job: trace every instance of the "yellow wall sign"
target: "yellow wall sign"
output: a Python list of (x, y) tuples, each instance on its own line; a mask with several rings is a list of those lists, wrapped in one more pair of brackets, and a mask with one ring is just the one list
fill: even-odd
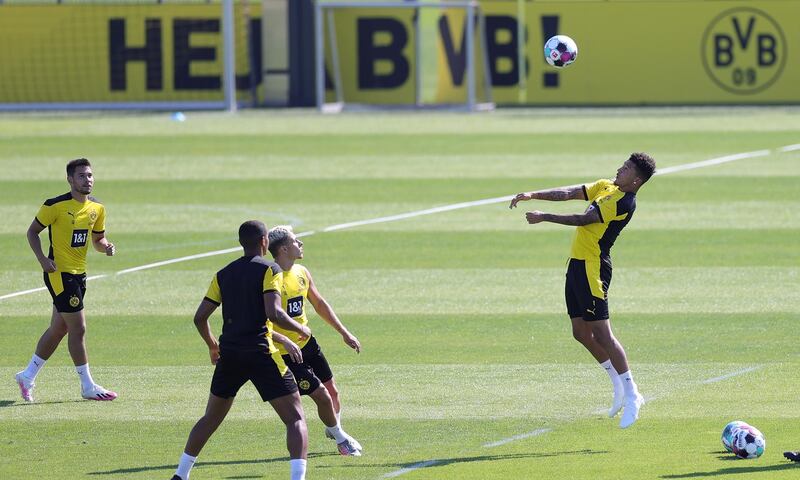
[[(522, 18), (524, 75), (520, 83), (519, 24), (517, 0), (481, 1), (486, 27), (475, 31), (485, 43), (494, 101), (500, 104), (578, 105), (800, 103), (800, 62), (788, 62), (789, 52), (800, 49), (800, 30), (793, 24), (800, 16), (800, 1), (752, 1), (678, 2), (667, 0), (627, 2), (526, 2)], [(415, 31), (407, 9), (362, 9), (336, 10), (337, 49), (341, 64), (342, 86), (346, 102), (413, 103), (415, 80), (413, 75)], [(437, 80), (435, 101), (464, 101), (463, 65), (464, 9), (441, 9), (434, 23), (435, 42), (419, 42), (434, 48), (438, 57), (433, 69)], [(571, 36), (579, 45), (579, 57), (574, 65), (560, 70), (547, 66), (542, 51), (544, 40), (557, 33)], [(479, 80), (482, 76), (482, 61), (477, 57)], [(329, 50), (326, 67), (331, 67)]]
[[(485, 22), (476, 25), (477, 92), (482, 92), (484, 47), (488, 60), (485, 66), (494, 101), (500, 104), (582, 105), (800, 103), (800, 62), (789, 61), (789, 55), (800, 48), (800, 31), (795, 24), (800, 15), (800, 1), (784, 0), (690, 2), (669, 0), (610, 1), (527, 1), (520, 17), (516, 0), (481, 0)], [(49, 5), (0, 5), (0, 103), (222, 101), (221, 6), (212, 4), (181, 4), (123, 5), (101, 4)], [(463, 102), (466, 94), (465, 12), (461, 8), (433, 9), (379, 8), (334, 9), (330, 22), (325, 18), (327, 97), (331, 101), (337, 79), (346, 102), (411, 104), (417, 98), (417, 63), (429, 102)], [(236, 6), (236, 56), (237, 88), (244, 91), (259, 87), (261, 64), (260, 5), (255, 1), (247, 21), (242, 5)], [(546, 65), (542, 51), (543, 40), (557, 33), (570, 35), (580, 47), (576, 64), (560, 71)], [(332, 69), (331, 32), (334, 36), (339, 69)], [(310, 25), (305, 35), (314, 35)]]
[[(220, 5), (136, 5), (85, 4), (81, 5), (0, 5), (0, 95), (0, 103), (69, 102), (221, 101), (223, 63), (221, 9)], [(244, 15), (239, 7), (236, 14), (237, 72), (237, 89), (250, 89), (251, 81)], [(251, 46), (257, 49), (254, 68), (260, 68), (260, 21), (258, 10), (254, 9), (250, 20), (258, 34), (251, 41)]]

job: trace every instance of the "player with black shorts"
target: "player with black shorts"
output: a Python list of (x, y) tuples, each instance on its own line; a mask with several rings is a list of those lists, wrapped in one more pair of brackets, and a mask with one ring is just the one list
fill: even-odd
[[(275, 331), (276, 338), (284, 337), (302, 347), (303, 361), (298, 362), (289, 357), (281, 345), (278, 346), (287, 364), (292, 371), (299, 387), (301, 394), (310, 396), (317, 405), (319, 417), (326, 426), (325, 433), (327, 437), (335, 440), (340, 455), (360, 456), (362, 449), (361, 444), (341, 428), (341, 409), (340, 396), (330, 367), (315, 337), (300, 338), (292, 331), (276, 326)], [(310, 302), (318, 314), (341, 335), (344, 343), (359, 353), (361, 346), (357, 338), (351, 334), (338, 318), (330, 305), (320, 294), (307, 268), (295, 262), (303, 257), (303, 242), (295, 235), (290, 226), (276, 226), (269, 231), (269, 250), (275, 260), (283, 270), (282, 306), (287, 313), (303, 325), (307, 325), (306, 305)]]
[[(70, 192), (45, 201), (27, 231), (27, 239), (43, 270), (44, 282), (53, 300), (53, 306), (50, 325), (39, 339), (34, 354), (25, 370), (18, 372), (15, 376), (23, 401), (32, 402), (36, 376), (57, 348), (64, 336), (68, 336), (68, 348), (80, 380), (82, 397), (89, 400), (108, 401), (116, 399), (117, 394), (95, 383), (90, 372), (85, 342), (86, 320), (84, 312), (84, 298), (86, 291), (86, 258), (89, 243), (96, 250), (110, 256), (115, 255), (115, 246), (105, 238), (105, 206), (90, 194), (95, 183), (90, 162), (84, 158), (69, 161), (66, 168)], [(50, 246), (48, 255), (44, 255), (39, 235), (47, 227)]]
[[(263, 400), (270, 403), (286, 426), (287, 432), (287, 444), (290, 456), (291, 480), (301, 480), (305, 478), (307, 452), (307, 432), (304, 415), (295, 380), (272, 340), (272, 322), (294, 332), (304, 339), (310, 337), (310, 330), (292, 319), (281, 307), (282, 270), (277, 264), (264, 258), (268, 244), (267, 229), (263, 223), (255, 220), (243, 223), (239, 229), (239, 241), (244, 250), (244, 255), (216, 273), (194, 317), (195, 325), (208, 347), (211, 361), (215, 366), (205, 415), (196, 423), (190, 434), (173, 480), (187, 480), (198, 455), (210, 437), (227, 415), (240, 388), (248, 381), (252, 382)], [(222, 333), (218, 341), (210, 330), (209, 317), (221, 304), (223, 321)], [(288, 341), (284, 348), (294, 361), (302, 362), (302, 354), (295, 344)]]
[(593, 183), (518, 194), (511, 201), (510, 208), (514, 208), (518, 202), (535, 199), (552, 201), (579, 200), (589, 201), (590, 205), (583, 214), (562, 215), (533, 211), (525, 213), (529, 224), (549, 222), (577, 227), (566, 272), (565, 295), (567, 310), (572, 323), (573, 335), (595, 358), (608, 373), (614, 387), (613, 403), (608, 416), (613, 417), (624, 407), (619, 426), (626, 428), (635, 423), (644, 400), (632, 378), (625, 351), (611, 330), (607, 295), (612, 276), (610, 249), (621, 231), (630, 221), (636, 206), (636, 192), (655, 172), (655, 160), (645, 153), (633, 153), (618, 170), (614, 180), (601, 179)]

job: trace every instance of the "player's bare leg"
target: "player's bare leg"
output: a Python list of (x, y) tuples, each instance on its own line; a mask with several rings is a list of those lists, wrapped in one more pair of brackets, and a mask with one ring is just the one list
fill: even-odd
[(68, 346), (70, 354), (81, 382), (81, 393), (83, 398), (91, 400), (106, 401), (114, 400), (118, 395), (114, 392), (110, 391), (95, 383), (90, 372), (88, 362), (88, 354), (85, 346), (86, 324), (85, 316), (83, 309), (82, 311), (71, 313), (61, 312), (60, 314), (67, 326), (68, 332)]
[(287, 447), (290, 456), (291, 480), (304, 480), (305, 476), (307, 455), (307, 430), (306, 423), (299, 394), (295, 393), (276, 398), (270, 401), (270, 403), (286, 426), (287, 432)]
[(337, 417), (334, 410), (334, 406), (330, 395), (325, 385), (321, 385), (308, 395), (313, 399), (317, 406), (319, 417), (326, 426), (325, 432), (327, 437), (335, 440), (340, 454), (348, 456), (361, 456), (360, 448), (356, 446), (356, 442), (345, 432), (341, 428)]
[(624, 402), (624, 387), (617, 370), (615, 369), (605, 348), (598, 343), (594, 336), (592, 329), (591, 322), (585, 321), (580, 317), (571, 318), (573, 333), (573, 337), (585, 347), (606, 371), (612, 383), (613, 391), (613, 396), (612, 405), (608, 412), (609, 417), (613, 417), (622, 409)]
[(225, 398), (219, 397), (213, 394), (209, 394), (206, 410), (204, 416), (199, 419), (190, 432), (186, 445), (175, 474), (172, 480), (188, 480), (192, 467), (193, 467), (197, 457), (211, 436), (216, 430), (225, 418), (233, 403), (235, 397)]
[(54, 306), (52, 312), (50, 325), (40, 338), (36, 348), (36, 355), (46, 360), (50, 358), (57, 348), (64, 337), (68, 332), (68, 328), (66, 323), (61, 315)]
[(25, 370), (19, 372), (15, 375), (15, 379), (18, 383), (23, 400), (30, 402), (34, 402), (33, 391), (35, 384), (35, 379), (40, 370), (55, 351), (63, 338), (68, 332), (66, 324), (61, 316), (53, 306), (50, 325), (44, 332), (38, 341), (34, 355)]
[[(341, 428), (341, 407), (339, 391), (336, 385), (334, 377), (323, 383), (323, 384), (331, 397), (338, 424)], [(357, 450), (362, 451), (363, 449), (360, 443), (356, 439), (349, 435), (348, 436)], [(330, 439), (330, 435), (326, 435)]]
[(196, 458), (211, 436), (216, 430), (225, 418), (233, 403), (235, 397), (225, 398), (219, 397), (213, 394), (209, 394), (205, 415), (198, 420), (189, 435), (185, 448), (185, 453)]
[(639, 411), (644, 401), (643, 397), (639, 393), (630, 371), (626, 354), (622, 346), (611, 331), (610, 320), (600, 320), (590, 322), (595, 340), (608, 352), (611, 363), (618, 372), (625, 391), (624, 411), (620, 421), (620, 427), (626, 428), (633, 424), (638, 418)]

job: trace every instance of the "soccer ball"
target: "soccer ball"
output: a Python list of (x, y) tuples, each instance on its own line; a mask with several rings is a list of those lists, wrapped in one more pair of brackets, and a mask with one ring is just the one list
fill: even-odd
[(763, 434), (757, 429), (749, 425), (745, 425), (735, 429), (731, 443), (733, 453), (741, 458), (750, 459), (760, 457), (764, 452), (766, 444)]
[(740, 421), (732, 421), (726, 425), (722, 433), (721, 438), (722, 443), (725, 448), (728, 452), (733, 452), (732, 444), (733, 436), (735, 429), (742, 427), (747, 425), (747, 423)]
[(576, 60), (578, 53), (578, 47), (573, 39), (565, 35), (555, 35), (546, 41), (544, 47), (544, 55), (546, 60), (549, 65), (559, 68), (565, 67), (571, 64)]

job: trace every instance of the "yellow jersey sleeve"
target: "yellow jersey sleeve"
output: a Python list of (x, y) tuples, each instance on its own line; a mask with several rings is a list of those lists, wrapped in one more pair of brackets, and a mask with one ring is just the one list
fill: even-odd
[(272, 267), (269, 267), (265, 273), (263, 284), (263, 291), (264, 293), (272, 291), (281, 292), (282, 281), (283, 273), (279, 272), (275, 273)]
[(601, 191), (613, 182), (607, 179), (600, 179), (592, 183), (586, 184), (583, 187), (586, 194), (586, 199), (589, 201), (593, 201)]
[(52, 205), (43, 204), (39, 210), (35, 218), (44, 228), (54, 223), (58, 215), (58, 211), (56, 207)]
[(222, 301), (221, 292), (217, 278), (216, 273), (213, 278), (206, 294), (205, 299), (206, 299), (217, 305), (220, 305)]
[(105, 230), (105, 210), (104, 206), (100, 203), (98, 210), (98, 215), (96, 220), (91, 230), (95, 233), (103, 233)]

